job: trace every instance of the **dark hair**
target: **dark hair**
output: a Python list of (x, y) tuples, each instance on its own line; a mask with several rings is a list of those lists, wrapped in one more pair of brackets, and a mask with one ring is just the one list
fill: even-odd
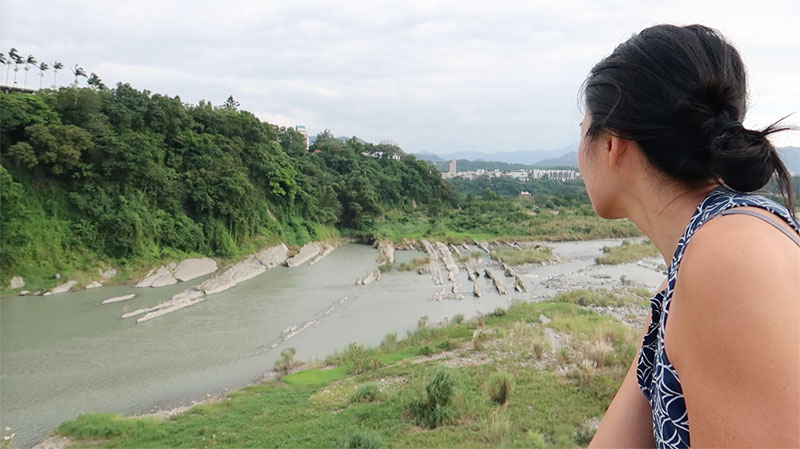
[(768, 137), (772, 133), (788, 129), (776, 123), (760, 131), (745, 129), (741, 124), (745, 114), (747, 92), (745, 68), (737, 50), (716, 30), (700, 25), (685, 26), (659, 25), (644, 30), (618, 46), (611, 54), (593, 67), (585, 83), (585, 103), (592, 120), (586, 136), (594, 137), (604, 130), (638, 143), (650, 163), (662, 172), (675, 179), (692, 184), (718, 178), (735, 191), (750, 192), (760, 189), (776, 174), (778, 186), (792, 215), (795, 209), (790, 175)]

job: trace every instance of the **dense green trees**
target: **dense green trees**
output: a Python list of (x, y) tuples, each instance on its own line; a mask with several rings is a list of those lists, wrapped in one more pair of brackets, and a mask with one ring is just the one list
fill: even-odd
[[(344, 142), (323, 131), (309, 152), (303, 135), (290, 128), (280, 128), (264, 123), (248, 112), (238, 111), (231, 97), (226, 107), (215, 108), (205, 101), (197, 105), (184, 105), (180, 99), (139, 91), (124, 83), (109, 90), (97, 82), (92, 88), (67, 88), (29, 93), (0, 94), (0, 144), (2, 195), (0, 202), (0, 241), (3, 284), (13, 275), (50, 276), (54, 271), (84, 268), (88, 260), (103, 259), (118, 263), (176, 253), (199, 253), (232, 257), (278, 239), (293, 244), (325, 236), (327, 225), (364, 236), (387, 210), (456, 206), (457, 194), (433, 167), (406, 154), (399, 160), (375, 157), (380, 152), (402, 155), (400, 148), (385, 148), (354, 139)], [(77, 66), (72, 73), (82, 77)]]

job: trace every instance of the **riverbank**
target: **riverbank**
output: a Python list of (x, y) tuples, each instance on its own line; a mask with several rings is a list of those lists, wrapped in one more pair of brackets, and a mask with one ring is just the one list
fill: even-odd
[[(306, 369), (278, 379), (258, 383), (227, 395), (223, 400), (199, 405), (162, 421), (149, 417), (124, 418), (116, 415), (85, 415), (60, 425), (58, 434), (100, 447), (164, 447), (213, 445), (217, 447), (343, 447), (346, 439), (369, 438), (391, 447), (475, 447), (504, 445), (531, 447), (567, 447), (586, 446), (625, 372), (635, 351), (637, 331), (609, 316), (600, 315), (588, 309), (593, 303), (575, 304), (568, 293), (538, 303), (514, 302), (508, 309), (468, 320), (456, 315), (444, 326), (431, 326), (422, 319), (417, 328), (402, 339), (389, 333), (379, 347), (367, 348), (355, 344)], [(430, 400), (425, 390), (442, 371), (453, 392), (439, 406), (441, 416), (434, 418), (416, 406)], [(645, 299), (631, 291), (616, 291), (621, 299), (619, 306), (635, 306), (646, 310)]]
[[(355, 280), (378, 269), (379, 250), (365, 245), (344, 245), (314, 265), (305, 264), (297, 268), (277, 267), (197, 305), (144, 324), (118, 318), (126, 310), (150, 307), (192, 285), (201, 285), (205, 279), (160, 288), (106, 287), (49, 297), (11, 298), (2, 302), (2, 400), (4, 405), (0, 420), (17, 434), (17, 443), (28, 448), (58, 424), (81, 413), (103, 411), (138, 414), (180, 406), (248, 384), (270, 370), (284, 348), (296, 347), (296, 361), (317, 361), (353, 342), (367, 346), (378, 345), (388, 331), (402, 335), (415, 329), (420, 316), (427, 316), (430, 322), (439, 322), (460, 314), (467, 319), (507, 307), (512, 300), (541, 301), (565, 290), (584, 288), (614, 289), (622, 285), (655, 288), (662, 279), (656, 261), (609, 266), (594, 263), (604, 246), (620, 246), (621, 240), (547, 243), (553, 257), (548, 262), (519, 265), (512, 269), (527, 286), (528, 292), (514, 291), (516, 277), (506, 277), (501, 263), (492, 260), (490, 254), (474, 245), (430, 245), (440, 255), (447, 247), (460, 269), (455, 275), (459, 295), (451, 295), (453, 284), (445, 260), (440, 259), (442, 285), (436, 285), (431, 273), (397, 271), (399, 267), (427, 253), (407, 249), (395, 251), (395, 265), (381, 271), (381, 280), (367, 285), (355, 285)], [(477, 280), (484, 295), (475, 298), (463, 264), (468, 261), (474, 267), (488, 268), (506, 288), (508, 294), (500, 295), (490, 279), (481, 274)], [(137, 292), (143, 292), (129, 301), (100, 305), (105, 298)], [(488, 251), (514, 251), (509, 244), (487, 244)]]
[[(488, 387), (484, 385), (493, 374), (489, 368), (493, 365), (505, 367), (518, 382), (517, 391), (529, 391), (520, 395), (527, 397), (548, 388), (566, 388), (563, 382), (575, 389), (581, 385), (575, 381), (587, 382), (591, 385), (610, 385), (618, 380), (603, 367), (599, 378), (594, 375), (581, 380), (580, 372), (594, 369), (590, 363), (580, 367), (584, 351), (600, 351), (603, 355), (599, 364), (605, 366), (604, 358), (619, 353), (621, 349), (608, 342), (595, 341), (587, 343), (585, 339), (604, 332), (604, 323), (612, 323), (616, 329), (628, 328), (636, 334), (647, 314), (647, 301), (642, 297), (650, 292), (645, 287), (653, 288), (660, 279), (658, 260), (649, 259), (615, 266), (599, 265), (594, 262), (594, 256), (602, 254), (601, 249), (606, 246), (618, 246), (621, 241), (596, 241), (594, 242), (567, 242), (550, 244), (559, 260), (541, 264), (531, 264), (514, 267), (526, 281), (532, 290), (531, 296), (516, 293), (517, 297), (533, 298), (539, 306), (546, 309), (533, 309), (543, 313), (534, 316), (538, 322), (530, 321), (534, 334), (546, 336), (549, 354), (545, 354), (534, 338), (533, 334), (519, 337), (529, 341), (523, 349), (516, 348), (520, 343), (514, 343), (510, 340), (514, 334), (513, 325), (522, 315), (515, 315), (517, 307), (530, 307), (524, 303), (515, 303), (506, 315), (513, 317), (505, 324), (513, 326), (510, 331), (508, 327), (480, 329), (470, 329), (469, 336), (464, 331), (464, 323), (455, 323), (463, 319), (452, 313), (447, 315), (449, 325), (441, 330), (423, 330), (432, 333), (430, 337), (415, 340), (414, 334), (419, 336), (421, 330), (430, 328), (422, 319), (422, 325), (399, 342), (396, 348), (389, 350), (386, 346), (399, 337), (387, 336), (381, 346), (377, 349), (365, 350), (368, 355), (373, 354), (379, 361), (383, 360), (373, 375), (385, 379), (388, 374), (405, 366), (405, 362), (398, 366), (390, 366), (398, 357), (408, 359), (408, 363), (417, 362), (408, 366), (419, 367), (402, 372), (402, 377), (418, 379), (415, 384), (418, 392), (423, 377), (430, 376), (434, 367), (442, 364), (453, 365), (457, 371), (467, 377), (481, 375), (485, 378), (476, 387), (475, 383), (465, 387), (470, 394)], [(290, 388), (299, 395), (295, 406), (315, 416), (324, 412), (308, 405), (316, 406), (316, 394), (325, 389), (340, 388), (347, 384), (347, 391), (353, 394), (364, 384), (376, 382), (382, 386), (380, 378), (345, 376), (346, 370), (343, 366), (350, 364), (370, 366), (373, 362), (353, 362), (350, 356), (335, 356), (326, 358), (330, 365), (322, 369), (325, 361), (312, 363), (309, 367), (313, 370), (299, 376), (328, 379), (324, 385), (315, 384), (319, 379), (313, 381), (311, 385), (291, 385), (292, 376), (276, 381), (253, 385), (233, 394), (231, 398), (243, 396), (250, 397), (249, 393), (253, 388), (256, 396), (265, 394), (270, 395), (278, 389)], [(471, 443), (461, 440), (453, 440), (451, 446), (488, 444), (489, 442), (481, 435), (482, 431), (480, 427), (488, 425), (493, 415), (481, 415), (490, 408), (482, 408), (480, 413), (469, 413), (463, 418), (466, 422), (458, 420), (445, 426), (446, 430), (436, 429), (433, 434), (444, 432), (448, 435), (464, 432), (476, 439)], [(406, 409), (396, 409), (398, 402), (407, 401), (411, 390), (401, 393), (401, 389), (391, 390), (398, 385), (390, 384), (394, 386), (386, 390), (387, 394), (398, 394), (392, 400), (386, 399), (391, 405), (387, 405), (386, 413), (393, 414), (409, 427), (404, 432), (418, 432), (426, 435), (430, 430), (420, 430), (420, 426), (405, 419)], [(543, 422), (539, 431), (546, 447), (554, 446), (558, 439), (565, 441), (566, 432), (564, 428), (556, 429)], [(448, 446), (448, 441), (416, 437), (405, 446), (423, 447), (438, 446)], [(316, 435), (319, 445), (307, 444), (293, 440), (285, 445), (308, 447), (333, 447), (338, 443), (323, 435)], [(582, 405), (576, 403), (576, 407), (585, 411), (587, 408), (600, 410), (605, 406), (598, 403), (611, 398), (596, 395), (594, 399)], [(230, 417), (208, 404), (196, 408), (203, 410), (202, 415), (206, 415), (206, 407), (212, 407), (213, 412), (208, 411), (221, 420), (227, 422)], [(527, 354), (537, 354), (537, 350), (542, 353), (542, 359), (533, 359), (507, 364), (503, 360), (509, 361)], [(531, 376), (523, 377), (532, 381), (520, 381), (517, 377), (521, 372), (529, 368), (540, 373), (534, 376), (538, 381), (534, 383)], [(531, 425), (518, 420), (513, 413), (508, 416), (512, 428)], [(474, 348), (476, 337), (479, 350), (485, 337), (490, 343), (491, 352), (483, 352)], [(572, 431), (588, 432), (588, 423), (573, 424)], [(478, 323), (500, 318), (494, 315), (482, 318), (478, 317), (465, 321)], [(241, 440), (229, 440), (225, 445), (218, 440), (216, 444), (232, 446), (240, 446), (245, 443)], [(385, 439), (386, 435), (378, 431), (386, 443), (392, 446), (404, 447), (398, 441)], [(129, 443), (133, 446), (144, 444), (141, 432)], [(353, 427), (353, 422), (336, 422), (335, 426), (358, 429), (361, 425)], [(117, 418), (109, 419), (111, 423), (103, 423), (100, 427), (128, 426), (126, 424), (115, 424)], [(262, 410), (280, 406), (267, 402), (258, 402)], [(177, 444), (178, 439), (171, 442), (164, 440), (154, 444), (158, 446), (168, 446)], [(559, 297), (556, 292), (579, 289), (577, 293)], [(562, 311), (565, 315), (544, 313), (552, 307)], [(420, 275), (412, 274), (424, 282), (431, 282), (428, 274)], [(527, 440), (515, 434), (511, 439), (516, 444)], [(270, 446), (281, 446), (275, 441), (265, 439), (263, 445)], [(231, 423), (232, 426), (243, 425), (240, 429), (256, 423), (249, 422)], [(235, 414), (241, 414), (242, 410), (230, 409), (228, 405), (219, 405)], [(598, 298), (614, 297), (618, 300), (611, 302), (601, 302)], [(101, 424), (80, 421), (79, 426), (93, 426)], [(220, 428), (219, 432), (214, 433), (218, 438), (222, 432), (229, 436), (228, 430)], [(186, 419), (177, 416), (169, 419), (167, 423)], [(568, 422), (575, 423), (575, 417), (561, 416)], [(198, 416), (190, 411), (181, 416)], [(532, 316), (533, 312), (529, 309), (523, 316)], [(279, 423), (273, 423), (271, 429), (280, 432), (275, 426)], [(327, 412), (343, 413), (336, 408)], [(476, 422), (482, 423), (478, 429), (473, 428)], [(200, 445), (198, 441), (188, 440), (193, 445)], [(464, 301), (446, 301), (454, 305)], [(226, 399), (219, 404), (229, 403), (232, 399)], [(119, 435), (130, 435), (127, 429)], [(573, 354), (567, 363), (564, 357)], [(612, 352), (608, 348), (608, 344), (615, 348)], [(433, 316), (432, 322), (442, 317)], [(280, 426), (289, 425), (287, 420)], [(565, 344), (567, 352), (561, 351)], [(550, 352), (557, 344), (559, 348)], [(256, 402), (249, 405), (256, 408)], [(302, 394), (295, 389), (304, 390)], [(516, 354), (513, 358), (509, 351)], [(509, 295), (509, 301), (515, 295)], [(465, 423), (468, 428), (461, 428)], [(369, 355), (368, 360), (375, 359)], [(581, 440), (573, 440), (575, 444)], [(464, 360), (474, 360), (468, 363)], [(325, 376), (335, 376), (330, 379)], [(341, 403), (338, 408), (344, 407)]]

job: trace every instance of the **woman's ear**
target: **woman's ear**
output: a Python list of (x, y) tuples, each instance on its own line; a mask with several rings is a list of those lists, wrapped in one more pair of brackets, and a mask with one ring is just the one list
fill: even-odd
[(632, 141), (614, 135), (608, 134), (604, 147), (608, 160), (609, 167), (613, 170), (619, 169), (624, 162), (625, 158), (629, 155), (629, 148)]

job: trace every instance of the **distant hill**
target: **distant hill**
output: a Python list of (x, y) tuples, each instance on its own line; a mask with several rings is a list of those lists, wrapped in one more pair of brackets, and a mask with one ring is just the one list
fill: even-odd
[(557, 158), (547, 159), (540, 161), (535, 165), (538, 167), (571, 167), (578, 168), (577, 151), (572, 151)]
[(419, 159), (435, 162), (449, 161), (454, 159), (459, 160), (480, 161), (501, 162), (516, 164), (537, 165), (540, 161), (548, 159), (558, 158), (569, 152), (574, 152), (577, 147), (577, 142), (563, 147), (554, 149), (487, 153), (489, 152), (466, 151), (462, 151), (444, 154), (433, 154), (429, 152), (425, 152), (415, 153), (415, 156)]
[[(446, 154), (436, 154), (424, 152), (414, 154), (418, 159), (430, 162), (442, 171), (446, 171), (450, 160), (457, 159), (458, 171), (471, 170), (481, 168), (489, 170), (493, 169), (512, 170), (539, 167), (578, 167), (576, 150), (577, 144), (572, 144), (558, 149), (531, 151), (503, 152), (489, 153), (465, 151)], [(800, 147), (781, 147), (778, 151), (784, 163), (793, 175), (800, 175)], [(509, 165), (498, 164), (504, 163)]]
[(781, 158), (789, 171), (794, 175), (800, 175), (800, 147), (783, 147), (778, 149)]

